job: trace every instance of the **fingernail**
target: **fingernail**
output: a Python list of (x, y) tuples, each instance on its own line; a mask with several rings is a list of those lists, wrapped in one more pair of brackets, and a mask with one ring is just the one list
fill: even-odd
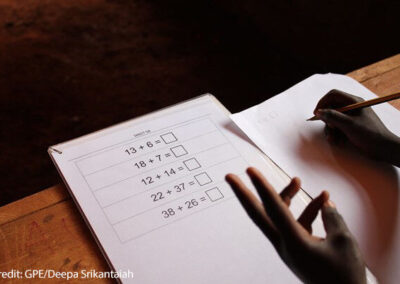
[(230, 172), (229, 174), (225, 175), (225, 180), (229, 183), (230, 182), (232, 178), (232, 174)]
[(330, 198), (329, 192), (325, 190), (323, 190), (320, 195), (324, 198), (325, 202), (329, 201), (329, 196)]
[(246, 170), (247, 174), (251, 176), (253, 176), (259, 171), (254, 167), (248, 167)]
[(327, 201), (327, 202), (330, 207), (335, 208), (336, 208), (336, 205), (330, 200)]

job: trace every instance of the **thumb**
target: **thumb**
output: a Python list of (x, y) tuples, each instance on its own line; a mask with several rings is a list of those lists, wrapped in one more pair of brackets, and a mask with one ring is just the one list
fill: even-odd
[(347, 232), (348, 230), (347, 226), (341, 215), (339, 214), (334, 205), (331, 201), (327, 201), (323, 205), (321, 210), (322, 218), (325, 229), (328, 236), (331, 235), (339, 233)]
[(344, 114), (332, 109), (321, 109), (316, 111), (316, 116), (327, 124), (331, 127), (337, 128), (343, 131), (344, 132), (349, 131), (352, 125), (353, 121), (351, 116)]

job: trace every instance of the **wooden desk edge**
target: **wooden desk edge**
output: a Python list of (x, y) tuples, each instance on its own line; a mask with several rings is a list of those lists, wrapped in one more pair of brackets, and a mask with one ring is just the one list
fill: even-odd
[(58, 184), (34, 194), (21, 199), (1, 207), (0, 208), (0, 225), (11, 222), (20, 218), (56, 204), (62, 202), (71, 198), (68, 191), (63, 184)]

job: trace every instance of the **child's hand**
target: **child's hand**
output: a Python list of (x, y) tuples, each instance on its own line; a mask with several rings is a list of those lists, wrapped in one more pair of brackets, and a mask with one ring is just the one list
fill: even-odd
[[(366, 283), (365, 267), (364, 262), (356, 242), (347, 227), (344, 221), (333, 205), (328, 201), (329, 197), (328, 193), (324, 191), (308, 205), (299, 218), (295, 220), (289, 209), (291, 198), (300, 190), (300, 179), (294, 178), (291, 182), (279, 195), (258, 170), (250, 167), (247, 171), (262, 201), (260, 202), (235, 174), (226, 175), (226, 179), (232, 188), (250, 217), (271, 242), (282, 259), (295, 274), (305, 283)], [(311, 235), (311, 224), (315, 219), (319, 210), (321, 210), (323, 222), (327, 235), (325, 240)]]
[(344, 140), (349, 141), (364, 153), (378, 159), (397, 164), (399, 160), (393, 161), (393, 153), (396, 152), (398, 158), (400, 154), (400, 139), (388, 130), (373, 110), (369, 107), (344, 113), (337, 112), (333, 109), (363, 101), (362, 98), (348, 94), (338, 90), (332, 90), (319, 101), (313, 113), (320, 119), (326, 123), (325, 132), (329, 141), (339, 143)]

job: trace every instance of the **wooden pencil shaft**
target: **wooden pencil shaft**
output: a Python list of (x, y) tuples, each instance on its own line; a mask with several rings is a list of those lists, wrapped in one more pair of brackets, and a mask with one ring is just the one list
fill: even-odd
[[(352, 110), (359, 109), (379, 104), (385, 102), (386, 102), (400, 98), (400, 92), (380, 97), (365, 101), (357, 103), (356, 103), (346, 106), (336, 109), (335, 110), (339, 112), (346, 112)], [(315, 116), (314, 116), (307, 120), (307, 121), (311, 121), (320, 120)]]
[(353, 104), (343, 107), (336, 109), (336, 111), (343, 112), (344, 112), (356, 109), (360, 109), (360, 108), (372, 106), (378, 104), (400, 98), (400, 92), (393, 94), (365, 101)]

